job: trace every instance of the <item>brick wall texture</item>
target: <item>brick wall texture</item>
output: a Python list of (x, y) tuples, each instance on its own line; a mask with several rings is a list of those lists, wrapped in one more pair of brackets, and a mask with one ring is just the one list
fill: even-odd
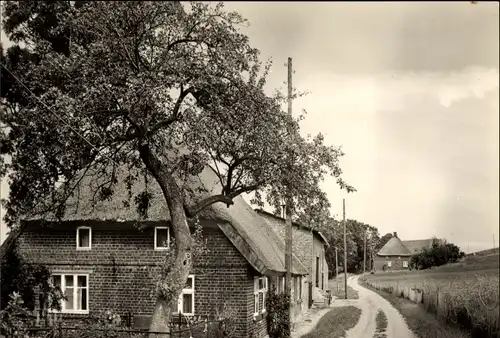
[[(386, 265), (386, 271), (407, 270), (410, 262), (410, 257), (400, 256), (379, 256), (377, 255), (374, 259), (374, 266), (376, 271), (383, 271), (383, 266)], [(408, 266), (406, 267), (402, 266), (404, 261), (408, 262)], [(391, 263), (391, 267), (388, 267), (388, 262), (390, 261)]]
[[(46, 265), (55, 273), (74, 272), (89, 273), (89, 310), (94, 311), (111, 309), (122, 315), (130, 312), (135, 316), (151, 316), (154, 307), (155, 299), (153, 278), (158, 272), (165, 255), (164, 251), (154, 251), (154, 228), (148, 228), (142, 231), (133, 228), (116, 230), (107, 230), (98, 228), (92, 229), (92, 248), (88, 251), (76, 251), (76, 224), (60, 229), (27, 229), (21, 236), (18, 241), (20, 253), (29, 261)], [(255, 322), (253, 318), (254, 305), (253, 286), (254, 270), (218, 227), (213, 225), (204, 226), (203, 234), (208, 244), (209, 254), (194, 258), (192, 272), (195, 276), (195, 315), (216, 315), (226, 302), (229, 309), (235, 312), (235, 320), (238, 337), (247, 337), (258, 338), (267, 336), (265, 319)], [(68, 318), (78, 318), (80, 315), (64, 315)]]

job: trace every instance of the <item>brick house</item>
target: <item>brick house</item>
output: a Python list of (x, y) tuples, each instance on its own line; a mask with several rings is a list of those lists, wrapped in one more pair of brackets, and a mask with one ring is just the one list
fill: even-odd
[(398, 238), (397, 232), (394, 232), (392, 237), (379, 251), (374, 258), (374, 267), (376, 271), (383, 271), (406, 270), (410, 268), (410, 264), (411, 256), (419, 253), (425, 248), (431, 248), (435, 240), (435, 239), (414, 240), (404, 241)]
[[(297, 308), (293, 308), (293, 312), (299, 315), (314, 302), (324, 303), (325, 292), (328, 288), (328, 266), (326, 261), (325, 250), (329, 245), (322, 233), (306, 225), (299, 224), (294, 221), (292, 233), (292, 242), (293, 252), (306, 267), (308, 271), (307, 277), (303, 282), (307, 283), (307, 287), (311, 286), (312, 299), (309, 304), (309, 294), (302, 295), (304, 301), (300, 305), (296, 303)], [(267, 220), (272, 228), (281, 238), (285, 239), (285, 219), (259, 209), (255, 211)]]
[[(63, 318), (79, 320), (94, 311), (111, 309), (122, 315), (132, 313), (135, 327), (147, 327), (155, 304), (154, 280), (159, 273), (173, 238), (169, 228), (169, 213), (158, 185), (151, 179), (147, 184), (151, 197), (147, 217), (141, 217), (133, 204), (123, 203), (131, 197), (123, 187), (117, 187), (113, 197), (103, 202), (94, 203), (80, 196), (90, 196), (91, 191), (100, 184), (99, 180), (83, 178), (77, 195), (69, 200), (67, 210), (63, 219), (57, 222), (43, 222), (33, 217), (22, 222), (23, 231), (18, 239), (18, 250), (30, 262), (43, 264), (51, 269), (54, 282), (61, 287), (69, 299), (63, 304)], [(279, 281), (285, 276), (284, 255), (284, 243), (265, 221), (241, 197), (237, 197), (230, 208), (220, 203), (212, 205), (201, 214), (199, 219), (208, 253), (193, 257), (193, 267), (186, 286), (179, 299), (177, 312), (189, 316), (216, 315), (225, 308), (233, 313), (238, 337), (266, 337), (266, 296), (272, 284), (280, 288)], [(308, 270), (294, 254), (293, 261), (293, 277), (298, 286)], [(208, 169), (199, 176), (198, 184), (211, 191), (217, 179)], [(131, 188), (131, 192), (141, 192), (146, 182), (140, 178)], [(125, 171), (117, 169), (118, 182), (125, 182)], [(304, 291), (299, 287), (297, 292), (300, 296)]]

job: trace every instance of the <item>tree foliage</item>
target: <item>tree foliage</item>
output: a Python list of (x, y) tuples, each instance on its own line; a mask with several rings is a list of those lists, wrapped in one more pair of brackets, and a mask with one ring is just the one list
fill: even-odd
[[(60, 208), (70, 192), (75, 173), (90, 166), (105, 168), (115, 164), (142, 166), (137, 149), (139, 143), (147, 140), (149, 145), (176, 175), (195, 174), (209, 164), (221, 180), (221, 200), (227, 201), (239, 193), (257, 191), (255, 203), (262, 203), (263, 191), (273, 206), (278, 206), (286, 188), (294, 198), (296, 211), (327, 203), (327, 198), (318, 185), (326, 174), (336, 176), (340, 185), (352, 191), (342, 180), (338, 160), (343, 154), (338, 148), (325, 145), (321, 134), (306, 140), (298, 134), (300, 117), (294, 120), (280, 109), (284, 97), (278, 93), (272, 97), (266, 96), (263, 89), (270, 64), (263, 66), (258, 59), (258, 51), (249, 46), (247, 37), (234, 28), (247, 22), (236, 13), (224, 13), (221, 3), (215, 7), (193, 3), (188, 11), (177, 3), (127, 2), (120, 3), (100, 2), (71, 7), (67, 1), (51, 3), (5, 2), (5, 30), (14, 41), (26, 42), (29, 48), (12, 47), (1, 61), (10, 71), (3, 69), (2, 78), (8, 83), (2, 96), (4, 106), (2, 122), (11, 129), (8, 135), (3, 135), (3, 152), (16, 152), (11, 165), (2, 167), (11, 171), (12, 192), (7, 209), (7, 220), (11, 223), (43, 201), (46, 206), (37, 210)], [(68, 182), (66, 191), (54, 189), (54, 183)], [(28, 189), (25, 184), (27, 176), (39, 189)], [(292, 152), (296, 160), (293, 167), (287, 163)], [(35, 163), (27, 163), (34, 156), (40, 159)], [(46, 18), (38, 14), (57, 13)]]
[[(159, 184), (170, 212), (173, 234), (176, 239), (175, 259), (170, 274), (163, 279), (163, 287), (170, 286), (171, 294), (159, 293), (152, 326), (166, 321), (168, 306), (175, 306), (177, 296), (189, 273), (193, 243), (186, 221), (211, 204), (221, 202), (231, 205), (234, 197), (247, 192), (255, 192), (254, 202), (261, 205), (266, 201), (278, 208), (284, 195), (292, 196), (292, 208), (299, 214), (329, 204), (319, 185), (326, 175), (333, 175), (342, 189), (355, 190), (342, 180), (339, 159), (343, 154), (339, 148), (324, 144), (324, 136), (302, 137), (299, 131), (301, 117), (293, 118), (281, 109), (284, 99), (282, 94), (267, 95), (264, 90), (271, 63), (263, 64), (259, 59), (259, 51), (250, 46), (248, 38), (237, 27), (248, 24), (237, 12), (225, 12), (221, 3), (214, 6), (195, 2), (184, 5), (178, 2), (126, 1), (122, 2), (6, 1), (4, 5), (4, 28), (10, 39), (23, 45), (11, 47), (2, 57), (1, 152), (11, 156), (11, 163), (0, 162), (0, 174), (9, 173), (10, 191), (8, 200), (4, 201), (7, 223), (12, 226), (25, 217), (63, 217), (67, 200), (77, 189), (83, 174), (108, 178), (93, 195), (104, 201), (112, 196), (118, 183), (116, 168), (137, 169)], [(198, 175), (205, 168), (210, 168), (219, 178), (220, 190), (210, 197), (189, 188), (189, 178)], [(142, 215), (147, 214), (148, 194), (145, 190), (134, 199)], [(131, 175), (125, 180), (128, 186), (136, 177)]]
[[(371, 253), (375, 253), (374, 249), (379, 240), (379, 236), (377, 228), (349, 218), (346, 223), (347, 259), (347, 270), (350, 272), (360, 272), (363, 270), (364, 256), (364, 236), (366, 231), (366, 264), (368, 270), (371, 266)], [(343, 271), (344, 257), (344, 236), (343, 223), (331, 217), (328, 220), (322, 223), (316, 229), (320, 230), (327, 239), (330, 245), (326, 250), (325, 255), (331, 276), (335, 275), (336, 263), (336, 249), (339, 268)]]
[(393, 236), (393, 234), (391, 233), (386, 233), (386, 234), (382, 236), (378, 242), (376, 243), (375, 247), (375, 251), (378, 252)]
[(465, 256), (465, 253), (461, 251), (459, 247), (452, 243), (443, 243), (435, 239), (434, 238), (431, 248), (425, 248), (418, 254), (412, 256), (411, 261), (411, 265), (419, 269), (428, 269), (432, 267), (442, 266), (443, 265), (456, 262)]

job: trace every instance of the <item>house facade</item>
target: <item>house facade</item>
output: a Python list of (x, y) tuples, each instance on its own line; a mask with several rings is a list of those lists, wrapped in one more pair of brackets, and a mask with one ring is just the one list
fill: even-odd
[(425, 248), (431, 248), (435, 240), (436, 239), (415, 240), (403, 241), (400, 239), (395, 231), (392, 238), (379, 250), (374, 258), (374, 269), (377, 271), (388, 271), (405, 270), (410, 269), (411, 256), (420, 253)]
[[(17, 241), (19, 253), (28, 261), (45, 265), (51, 270), (53, 282), (61, 287), (67, 297), (62, 306), (62, 315), (67, 321), (84, 319), (94, 311), (112, 310), (121, 315), (132, 315), (134, 326), (140, 328), (148, 328), (156, 297), (155, 282), (161, 271), (173, 237), (169, 227), (168, 212), (159, 192), (154, 192), (150, 212), (145, 219), (136, 214), (135, 206), (125, 207), (121, 200), (124, 196), (115, 196), (101, 205), (90, 207), (80, 200), (78, 210), (70, 206), (63, 221), (49, 223), (31, 219), (23, 221), (23, 230)], [(187, 316), (219, 316), (224, 309), (230, 312), (236, 328), (236, 336), (258, 338), (267, 337), (266, 310), (266, 297), (272, 286), (281, 289), (285, 274), (284, 259), (284, 243), (269, 226), (241, 197), (236, 197), (231, 207), (215, 204), (199, 218), (206, 250), (204, 254), (193, 256), (193, 267), (178, 302), (177, 312)], [(301, 285), (309, 271), (294, 254), (292, 272), (296, 303), (300, 303), (304, 289)], [(214, 177), (204, 172), (203, 182), (205, 186), (210, 185)], [(83, 184), (99, 184), (83, 180)]]
[[(307, 283), (306, 288), (311, 288), (311, 290), (305, 294), (300, 309), (297, 309), (297, 315), (308, 308), (314, 302), (320, 303), (324, 302), (325, 292), (328, 288), (328, 267), (325, 253), (326, 249), (329, 245), (326, 239), (320, 232), (300, 224), (293, 223), (292, 238), (292, 247), (293, 252), (305, 266), (308, 272), (307, 278), (303, 281)], [(283, 239), (285, 238), (285, 219), (262, 210), (256, 210), (263, 218), (267, 220), (273, 230)]]

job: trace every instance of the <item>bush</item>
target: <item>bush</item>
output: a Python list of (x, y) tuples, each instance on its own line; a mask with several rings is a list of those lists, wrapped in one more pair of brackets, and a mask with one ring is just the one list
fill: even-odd
[(15, 292), (9, 295), (9, 299), (8, 302), (3, 310), (0, 310), (0, 335), (11, 338), (28, 338), (27, 323), (27, 318), (29, 318), (29, 311), (25, 308), (23, 299), (20, 294)]
[(456, 262), (460, 259), (465, 256), (465, 253), (461, 252), (458, 246), (451, 243), (442, 243), (436, 240), (434, 240), (431, 248), (425, 248), (422, 252), (411, 257), (410, 266), (415, 267), (419, 269), (428, 269), (432, 267), (442, 266), (442, 265)]
[(266, 306), (268, 311), (267, 322), (268, 333), (270, 338), (286, 338), (290, 337), (290, 304), (291, 306), (290, 297), (285, 293), (277, 293), (274, 284), (273, 286), (268, 294), (266, 302)]

